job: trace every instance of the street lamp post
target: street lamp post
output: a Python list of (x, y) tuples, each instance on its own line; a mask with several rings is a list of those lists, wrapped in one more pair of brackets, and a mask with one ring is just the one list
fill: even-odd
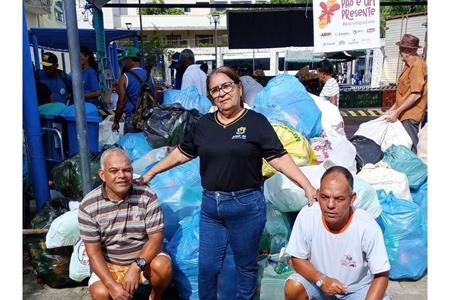
[(215, 54), (216, 68), (218, 67), (218, 63), (217, 48), (217, 24), (220, 23), (220, 15), (216, 13), (211, 16), (214, 23), (215, 36), (214, 40), (215, 48)]

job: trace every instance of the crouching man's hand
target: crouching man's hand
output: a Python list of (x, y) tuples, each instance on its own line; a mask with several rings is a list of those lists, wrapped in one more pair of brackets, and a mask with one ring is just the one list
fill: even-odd
[(115, 300), (126, 300), (130, 299), (132, 295), (127, 291), (118, 283), (114, 283), (113, 285), (108, 288), (109, 293), (112, 299)]
[(333, 296), (337, 294), (346, 294), (347, 290), (346, 286), (344, 284), (337, 280), (333, 278), (327, 277), (326, 276), (320, 289), (328, 296)]
[(132, 263), (128, 269), (125, 275), (124, 280), (122, 284), (123, 288), (131, 295), (133, 295), (133, 294), (138, 287), (139, 283), (141, 269), (135, 264), (137, 263)]

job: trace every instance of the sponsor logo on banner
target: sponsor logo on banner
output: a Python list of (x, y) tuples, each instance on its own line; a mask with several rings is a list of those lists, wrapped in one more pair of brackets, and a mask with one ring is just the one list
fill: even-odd
[(313, 7), (314, 47), (314, 52), (331, 52), (380, 47), (380, 0), (313, 0)]
[(340, 5), (336, 3), (338, 1), (334, 0), (329, 0), (325, 3), (326, 2), (320, 2), (320, 6), (322, 10), (321, 14), (319, 17), (319, 27), (322, 29), (326, 27), (330, 24), (335, 12), (336, 12), (340, 9)]

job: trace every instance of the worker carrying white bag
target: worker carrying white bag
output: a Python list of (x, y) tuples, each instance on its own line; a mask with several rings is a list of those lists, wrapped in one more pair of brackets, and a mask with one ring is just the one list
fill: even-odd
[(412, 140), (403, 126), (400, 121), (390, 122), (386, 120), (384, 116), (379, 117), (379, 118), (360, 124), (358, 130), (354, 133), (355, 137), (357, 135), (366, 137), (376, 142), (381, 148), (383, 152), (392, 145), (403, 145), (410, 149), (411, 149), (412, 145)]

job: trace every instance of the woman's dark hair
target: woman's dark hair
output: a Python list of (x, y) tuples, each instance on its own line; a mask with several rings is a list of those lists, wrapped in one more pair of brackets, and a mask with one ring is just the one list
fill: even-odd
[(97, 63), (95, 59), (94, 54), (89, 48), (84, 46), (80, 46), (80, 51), (84, 56), (88, 56), (88, 61), (89, 65), (97, 71), (98, 71), (98, 68)]
[(328, 60), (327, 59), (320, 61), (317, 66), (317, 70), (323, 73), (333, 76), (334, 71), (334, 67), (332, 63)]
[[(221, 73), (229, 77), (236, 85), (240, 85), (243, 93), (243, 87), (240, 78), (235, 70), (227, 66), (223, 66), (213, 70), (207, 77), (207, 81), (206, 82), (208, 94), (208, 98), (213, 102), (213, 100), (210, 94), (209, 93), (210, 86), (209, 85), (212, 77), (220, 73)], [(242, 96), (241, 97), (240, 102), (242, 108), (244, 104)]]
[(180, 52), (179, 61), (180, 65), (187, 67), (188, 66), (195, 63), (195, 59), (193, 51), (189, 49), (185, 49)]

